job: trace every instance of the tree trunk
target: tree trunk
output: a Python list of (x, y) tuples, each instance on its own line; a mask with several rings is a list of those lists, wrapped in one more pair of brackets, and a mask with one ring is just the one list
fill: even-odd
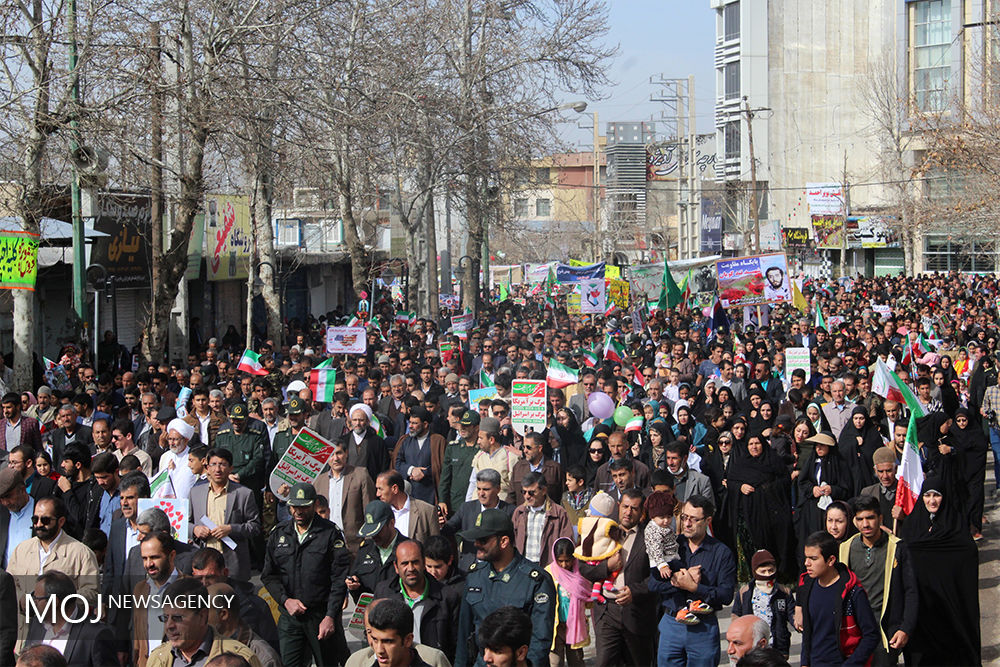
[(275, 346), (280, 349), (284, 337), (279, 292), (275, 283), (278, 272), (277, 255), (275, 251), (273, 229), (271, 224), (273, 209), (273, 186), (270, 166), (266, 166), (258, 176), (258, 184), (255, 189), (257, 196), (253, 223), (256, 229), (259, 276), (262, 282), (261, 293), (265, 307), (267, 324), (267, 337), (272, 340)]
[(353, 196), (341, 185), (338, 198), (340, 211), (344, 229), (344, 238), (351, 261), (352, 279), (355, 292), (359, 294), (367, 288), (371, 259), (365, 248), (364, 243), (359, 232), (353, 208)]
[(427, 316), (436, 322), (439, 316), (438, 285), (438, 272), (436, 230), (434, 215), (434, 198), (433, 191), (428, 191), (426, 204), (424, 208), (424, 230), (427, 246), (426, 250), (427, 292), (428, 309)]

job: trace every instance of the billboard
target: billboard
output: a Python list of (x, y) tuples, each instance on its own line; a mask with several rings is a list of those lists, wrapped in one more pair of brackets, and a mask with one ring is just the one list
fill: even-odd
[(722, 237), (723, 219), (721, 202), (710, 196), (703, 195), (701, 201), (700, 249), (702, 253), (720, 253), (723, 248)]
[(120, 193), (100, 193), (100, 215), (95, 219), (94, 228), (110, 236), (94, 239), (91, 261), (104, 266), (109, 276), (113, 276), (118, 288), (149, 288), (151, 284), (151, 198), (147, 195)]
[(247, 278), (249, 265), (253, 244), (249, 208), (246, 197), (233, 195), (207, 195), (206, 200), (205, 229), (206, 259), (208, 280), (215, 281)]
[(818, 249), (842, 249), (844, 244), (844, 220), (842, 216), (836, 215), (812, 215), (812, 221), (813, 231), (815, 239), (815, 247)]
[(845, 214), (845, 199), (842, 186), (838, 183), (808, 183), (806, 187), (806, 195), (810, 216), (841, 216)]

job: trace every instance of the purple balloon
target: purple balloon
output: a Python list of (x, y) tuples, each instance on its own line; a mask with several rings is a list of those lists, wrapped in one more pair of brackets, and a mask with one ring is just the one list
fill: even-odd
[(614, 411), (614, 403), (610, 396), (602, 392), (592, 392), (588, 398), (587, 404), (590, 414), (600, 420), (604, 420), (610, 418)]

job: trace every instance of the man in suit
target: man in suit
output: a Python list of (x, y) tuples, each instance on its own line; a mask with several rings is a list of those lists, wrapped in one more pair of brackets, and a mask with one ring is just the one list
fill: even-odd
[(405, 377), (399, 373), (389, 377), (390, 395), (382, 398), (378, 404), (378, 412), (387, 416), (391, 423), (393, 436), (397, 438), (403, 435), (406, 425), (406, 417), (403, 402), (405, 395)]
[(349, 414), (350, 429), (342, 439), (347, 453), (347, 464), (353, 467), (365, 469), (372, 480), (389, 467), (389, 452), (384, 439), (379, 436), (371, 425), (372, 413), (370, 407), (362, 402), (351, 407)]
[[(149, 481), (140, 473), (133, 473), (122, 478), (119, 485), (120, 510), (112, 521), (102, 570), (101, 595), (111, 595), (127, 593), (131, 590), (123, 585), (125, 581), (127, 556), (140, 540), (140, 535), (138, 523), (138, 499), (150, 497)], [(107, 622), (114, 628), (116, 636), (119, 640), (119, 652), (128, 655), (127, 641), (123, 644), (120, 638), (127, 637), (131, 616), (130, 609), (111, 607), (108, 610)]]
[(3, 417), (0, 421), (0, 463), (7, 452), (19, 445), (26, 445), (36, 450), (42, 450), (42, 440), (38, 420), (21, 414), (21, 400), (19, 394), (12, 392), (7, 392), (0, 400), (0, 406), (2, 406)]
[(649, 485), (650, 468), (641, 462), (628, 456), (626, 439), (623, 432), (617, 430), (608, 437), (608, 447), (610, 454), (610, 460), (598, 467), (595, 478), (596, 490), (602, 490), (609, 493), (613, 493), (615, 485), (610, 470), (610, 464), (612, 460), (625, 459), (630, 459), (634, 475), (633, 480), (636, 487), (646, 489)]
[(404, 602), (415, 611), (414, 642), (443, 651), (450, 660), (454, 660), (459, 610), (461, 602), (460, 592), (452, 587), (446, 587), (425, 572), (424, 546), (414, 540), (403, 540), (396, 545), (394, 567), (397, 577), (381, 581), (376, 587), (375, 595), (376, 599), (393, 598)]
[(584, 370), (581, 375), (580, 383), (583, 391), (570, 397), (568, 406), (574, 413), (579, 423), (583, 423), (590, 415), (587, 400), (590, 394), (595, 390), (596, 384), (596, 374), (591, 370)]
[(405, 537), (422, 542), (430, 535), (439, 534), (437, 507), (406, 494), (403, 478), (397, 471), (392, 470), (380, 473), (376, 480), (375, 489), (378, 499), (389, 505), (394, 516), (396, 530)]
[(192, 392), (191, 403), (192, 410), (182, 419), (194, 427), (201, 443), (211, 447), (215, 447), (215, 437), (225, 421), (223, 415), (213, 412), (209, 405), (209, 391), (207, 387), (198, 387)]
[(101, 502), (104, 490), (97, 482), (91, 470), (92, 456), (85, 446), (78, 443), (72, 443), (65, 448), (61, 465), (61, 476), (58, 482), (68, 512), (67, 533), (80, 538), (88, 527), (97, 527)]
[(55, 480), (38, 475), (35, 466), (35, 455), (37, 451), (25, 445), (18, 445), (10, 450), (7, 463), (10, 468), (18, 472), (24, 481), (28, 494), (36, 500), (47, 496), (58, 495), (62, 492), (57, 488)]
[(564, 537), (572, 539), (573, 534), (565, 508), (548, 498), (546, 478), (539, 472), (528, 472), (522, 482), (525, 501), (515, 509), (512, 518), (514, 529), (514, 545), (518, 552), (523, 554), (526, 559), (538, 563), (542, 568), (552, 560), (552, 548), (558, 539)]
[[(144, 577), (133, 585), (132, 592), (134, 596), (162, 595), (167, 587), (182, 576), (176, 566), (175, 540), (166, 532), (158, 531), (147, 536), (135, 550), (140, 550)], [(133, 612), (132, 632), (131, 636), (133, 663), (137, 667), (145, 667), (151, 651), (161, 644), (164, 637), (164, 623), (159, 620), (161, 609), (151, 605), (137, 605)]]
[(644, 526), (640, 524), (643, 511), (643, 495), (637, 488), (625, 492), (619, 506), (618, 522), (625, 535), (624, 545), (618, 555), (594, 565), (579, 562), (580, 573), (587, 579), (594, 582), (605, 581), (614, 570), (619, 571), (614, 584), (619, 593), (616, 599), (607, 603), (594, 606), (593, 614), (597, 653), (596, 664), (601, 667), (619, 664), (647, 665), (654, 663), (653, 638), (655, 634), (652, 630), (656, 617), (657, 599), (648, 590), (650, 567), (644, 543)]
[(50, 433), (49, 440), (49, 447), (53, 465), (57, 467), (62, 460), (67, 446), (74, 443), (80, 444), (89, 450), (93, 449), (91, 427), (80, 424), (77, 420), (78, 416), (77, 409), (71, 404), (66, 404), (59, 408), (56, 419), (57, 428)]
[(524, 457), (516, 462), (512, 471), (511, 482), (515, 497), (515, 503), (520, 506), (525, 500), (522, 490), (522, 481), (529, 472), (538, 472), (546, 479), (549, 497), (556, 505), (561, 502), (563, 479), (563, 474), (560, 466), (554, 461), (544, 456), (544, 448), (548, 443), (548, 431), (527, 433), (524, 438), (523, 451)]
[[(502, 510), (509, 516), (513, 515), (515, 506), (500, 499), (501, 478), (499, 472), (493, 469), (483, 469), (476, 474), (476, 498), (466, 502), (446, 521), (443, 513), (438, 516), (442, 533), (450, 537), (474, 527), (477, 519), (484, 510), (494, 508)], [(462, 539), (460, 549), (458, 567), (463, 573), (468, 572), (469, 568), (476, 560), (476, 548), (474, 543)]]
[(348, 548), (353, 556), (357, 554), (361, 539), (357, 534), (364, 522), (364, 508), (375, 496), (374, 484), (365, 467), (356, 467), (349, 464), (348, 447), (343, 441), (334, 443), (334, 449), (329, 461), (330, 471), (317, 480), (316, 485), (328, 499), (330, 510), (330, 520), (338, 526), (344, 533)]
[[(157, 507), (151, 507), (139, 513), (137, 522), (139, 544), (131, 548), (126, 556), (125, 573), (123, 585), (126, 591), (132, 590), (147, 574), (141, 551), (141, 543), (151, 535), (158, 533), (171, 534), (172, 528), (169, 519), (163, 510)], [(175, 562), (177, 570), (184, 574), (191, 574), (191, 563), (193, 555), (198, 549), (194, 546), (183, 542), (175, 541), (172, 547), (175, 553)]]
[(252, 490), (230, 479), (233, 455), (230, 451), (220, 448), (213, 448), (206, 457), (209, 484), (196, 485), (191, 491), (192, 521), (194, 525), (192, 532), (195, 538), (223, 553), (230, 573), (236, 580), (249, 580), (251, 575), (250, 558), (250, 543), (260, 537), (262, 531), (259, 511)]
[[(15, 547), (6, 568), (9, 573), (14, 576), (19, 588), (42, 573), (54, 570), (65, 572), (73, 578), (77, 592), (89, 600), (96, 600), (98, 575), (98, 564), (94, 553), (86, 546), (63, 531), (67, 520), (66, 506), (60, 498), (46, 498), (35, 503), (33, 518), (34, 536), (22, 542)], [(41, 562), (41, 553), (49, 552), (47, 558)], [(19, 590), (22, 597), (28, 590)]]
[(323, 410), (309, 418), (308, 423), (309, 427), (317, 432), (327, 440), (332, 442), (340, 439), (344, 434), (347, 429), (346, 421), (344, 417), (340, 415), (335, 415), (333, 411), (336, 407), (336, 401), (329, 410)]
[[(46, 608), (52, 610), (41, 618), (31, 618), (24, 646), (28, 647), (43, 643), (59, 647), (68, 667), (91, 667), (117, 665), (118, 661), (115, 650), (114, 633), (109, 625), (92, 621), (72, 622), (67, 619), (78, 619), (83, 612), (72, 598), (77, 592), (72, 579), (61, 571), (53, 570), (39, 576), (33, 592), (39, 612)], [(50, 607), (46, 607), (49, 601), (56, 602)]]
[(445, 449), (447, 445), (445, 438), (431, 431), (432, 416), (426, 408), (418, 406), (411, 409), (409, 419), (410, 433), (399, 441), (393, 454), (393, 466), (400, 475), (411, 482), (411, 496), (431, 505), (436, 505), (437, 488), (440, 478)]

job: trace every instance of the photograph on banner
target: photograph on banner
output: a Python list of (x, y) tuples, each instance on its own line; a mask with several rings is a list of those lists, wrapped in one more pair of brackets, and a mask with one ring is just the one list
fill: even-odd
[(547, 421), (547, 385), (546, 380), (514, 380), (512, 384), (511, 397), (511, 422), (515, 431), (522, 436), (528, 431), (541, 432), (545, 430)]
[[(706, 257), (669, 262), (669, 270), (677, 285), (681, 284), (690, 272), (691, 276), (691, 294), (714, 293), (716, 289), (715, 263), (721, 256), (715, 255)], [(663, 261), (629, 267), (630, 296), (635, 300), (644, 295), (649, 302), (656, 302), (663, 287)]]
[(603, 278), (582, 281), (578, 284), (581, 297), (581, 314), (604, 314), (606, 307), (606, 286)]
[(366, 353), (367, 339), (365, 327), (327, 327), (326, 350), (328, 354), (362, 354)]
[(723, 307), (760, 305), (770, 303), (782, 303), (791, 301), (791, 290), (788, 273), (786, 256), (782, 253), (775, 253), (717, 261), (717, 269), (719, 297)]
[(800, 368), (804, 370), (805, 374), (805, 381), (808, 382), (811, 374), (811, 358), (809, 348), (803, 347), (790, 347), (785, 349), (785, 382), (786, 386), (790, 386), (791, 379), (793, 371)]

